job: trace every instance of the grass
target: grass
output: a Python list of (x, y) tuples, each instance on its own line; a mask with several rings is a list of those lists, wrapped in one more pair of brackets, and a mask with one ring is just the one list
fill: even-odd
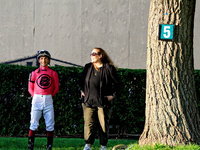
[[(107, 149), (110, 150), (116, 145), (123, 144), (129, 146), (128, 149), (129, 150), (200, 150), (200, 146), (196, 145), (190, 145), (184, 146), (182, 145), (174, 147), (174, 146), (157, 145), (153, 146), (144, 146), (140, 147), (138, 144), (138, 140), (132, 140), (110, 139), (107, 145)], [(83, 150), (84, 144), (84, 139), (76, 138), (54, 138), (53, 150)], [(20, 138), (10, 137), (8, 138), (4, 137), (0, 137), (0, 150), (27, 150), (27, 148), (28, 138)], [(35, 139), (35, 145), (34, 150), (45, 150), (46, 148), (47, 139), (45, 138), (39, 138), (39, 137)], [(92, 145), (92, 150), (99, 150), (100, 148), (99, 141), (100, 140), (96, 139), (94, 145)]]
[[(85, 143), (84, 144), (84, 139), (76, 138), (54, 138), (53, 149), (54, 150), (83, 150)], [(28, 149), (27, 144), (28, 146), (28, 138), (20, 138), (10, 137), (8, 138), (4, 137), (0, 137), (0, 150), (26, 150)], [(110, 139), (107, 145), (107, 149), (110, 150), (112, 150), (113, 146), (120, 144), (124, 144), (127, 145), (139, 142), (137, 140), (133, 141), (134, 140), (120, 140)], [(43, 138), (38, 137), (36, 138), (35, 139), (35, 143), (34, 150), (44, 150), (46, 149), (47, 139), (42, 137)], [(94, 145), (92, 145), (92, 150), (99, 150), (100, 148), (99, 141), (100, 140), (96, 139)]]
[(133, 144), (129, 145), (129, 146), (128, 150), (200, 150), (200, 146), (196, 145), (190, 145), (182, 146), (184, 145), (175, 146), (159, 145), (152, 146), (148, 146), (148, 145), (140, 147), (138, 144)]

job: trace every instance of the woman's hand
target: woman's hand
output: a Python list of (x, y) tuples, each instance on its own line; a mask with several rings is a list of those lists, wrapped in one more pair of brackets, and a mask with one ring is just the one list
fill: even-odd
[(111, 96), (104, 96), (107, 97), (108, 101), (110, 101), (115, 97)]
[(83, 91), (81, 91), (81, 97), (82, 99), (85, 95)]

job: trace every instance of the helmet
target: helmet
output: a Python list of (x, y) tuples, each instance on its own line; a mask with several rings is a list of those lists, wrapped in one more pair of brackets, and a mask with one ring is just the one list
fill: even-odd
[(50, 60), (51, 56), (50, 53), (46, 50), (40, 50), (39, 52), (38, 50), (37, 59), (39, 59), (39, 57), (44, 56), (50, 57), (49, 58)]

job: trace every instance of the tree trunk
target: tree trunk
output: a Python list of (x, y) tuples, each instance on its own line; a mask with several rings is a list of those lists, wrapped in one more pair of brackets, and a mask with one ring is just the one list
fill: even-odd
[[(140, 145), (161, 143), (159, 144), (172, 145), (181, 144), (200, 143), (200, 122), (198, 108), (196, 102), (196, 94), (194, 80), (193, 39), (194, 17), (196, 0), (151, 0), (149, 17), (148, 30), (147, 66), (146, 101), (146, 117), (144, 130), (139, 140)], [(159, 24), (175, 24), (175, 41), (162, 41), (158, 39)]]

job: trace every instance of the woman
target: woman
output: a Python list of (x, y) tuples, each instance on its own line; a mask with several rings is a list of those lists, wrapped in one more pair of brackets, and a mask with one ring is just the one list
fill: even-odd
[(91, 146), (94, 142), (96, 133), (96, 126), (98, 129), (100, 140), (101, 150), (106, 150), (106, 147), (108, 140), (109, 121), (111, 116), (112, 108), (112, 100), (117, 94), (119, 90), (119, 79), (115, 68), (113, 63), (105, 51), (101, 48), (95, 47), (91, 54), (91, 63), (86, 64), (84, 69), (80, 77), (79, 81), (81, 93), (81, 97), (83, 100), (82, 104), (84, 117), (84, 133), (85, 145), (84, 150), (91, 150)]

